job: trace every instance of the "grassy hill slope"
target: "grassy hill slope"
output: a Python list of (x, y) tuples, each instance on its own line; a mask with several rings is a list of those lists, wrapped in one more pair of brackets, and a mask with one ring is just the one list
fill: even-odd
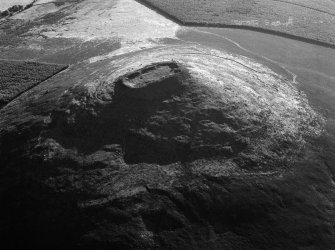
[(300, 0), (239, 0), (235, 1), (223, 0), (186, 0), (181, 2), (177, 0), (141, 0), (152, 7), (156, 8), (185, 25), (214, 26), (226, 26), (230, 27), (259, 29), (261, 31), (266, 31), (278, 32), (294, 36), (300, 37), (334, 45), (335, 43), (335, 2), (330, 0), (317, 1), (313, 0), (304, 1)]

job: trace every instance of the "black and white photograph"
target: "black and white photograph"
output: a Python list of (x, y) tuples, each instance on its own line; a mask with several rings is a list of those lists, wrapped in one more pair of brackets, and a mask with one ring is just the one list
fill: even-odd
[(335, 250), (335, 0), (0, 0), (0, 250), (284, 250)]

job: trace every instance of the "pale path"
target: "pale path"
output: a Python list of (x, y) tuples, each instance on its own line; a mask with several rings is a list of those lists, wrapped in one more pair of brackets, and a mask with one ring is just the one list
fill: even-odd
[(210, 32), (200, 30), (196, 28), (190, 28), (197, 32), (207, 34), (224, 39), (225, 40), (230, 42), (242, 50), (256, 56), (260, 57), (265, 60), (274, 64), (281, 68), (290, 75), (292, 76), (292, 81), (295, 85), (297, 82), (296, 80), (297, 76), (297, 75), (291, 71), (289, 70), (279, 62), (276, 61), (261, 55), (257, 54), (250, 50), (245, 48), (235, 41), (222, 35), (220, 35)]

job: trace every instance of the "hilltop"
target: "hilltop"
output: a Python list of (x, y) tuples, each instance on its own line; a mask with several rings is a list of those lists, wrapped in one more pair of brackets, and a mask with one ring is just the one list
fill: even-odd
[[(298, 70), (283, 62), (292, 55), (279, 54), (279, 61), (252, 51), (218, 32), (184, 27), (134, 0), (63, 0), (37, 4), (0, 22), (0, 52), (0, 89), (3, 102), (0, 108), (0, 200), (4, 205), (0, 214), (1, 242), (15, 249), (204, 249), (262, 250), (273, 249), (331, 249), (335, 242), (333, 218), (335, 214), (334, 203), (335, 122), (334, 93), (332, 69), (334, 53), (330, 48), (273, 38), (258, 37), (261, 49), (270, 55), (273, 50), (261, 44), (268, 38), (280, 52), (292, 44), (303, 51), (312, 51), (303, 55), (309, 60), (313, 51), (320, 51), (321, 59), (304, 64), (294, 63)], [(321, 71), (318, 65), (327, 65)], [(305, 78), (300, 72), (308, 72)]]

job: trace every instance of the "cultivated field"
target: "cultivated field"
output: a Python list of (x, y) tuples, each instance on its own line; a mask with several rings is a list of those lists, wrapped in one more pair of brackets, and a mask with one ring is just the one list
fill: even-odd
[(167, 15), (177, 20), (186, 25), (213, 26), (233, 26), (239, 28), (248, 28), (287, 34), (293, 36), (297, 36), (302, 38), (311, 39), (324, 43), (335, 44), (335, 2), (331, 0), (324, 0), (320, 1), (312, 0), (238, 0), (234, 1), (224, 0), (186, 0), (182, 1), (176, 0), (140, 0), (151, 6), (158, 9)]
[(52, 64), (46, 64), (35, 62), (8, 61), (0, 60), (0, 108), (9, 102), (22, 93), (57, 73), (64, 69), (66, 66), (62, 65)]

